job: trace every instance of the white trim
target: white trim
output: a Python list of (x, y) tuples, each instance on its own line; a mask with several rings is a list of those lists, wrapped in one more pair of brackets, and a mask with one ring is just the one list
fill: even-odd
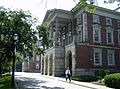
[[(110, 50), (110, 48), (107, 52), (108, 65), (109, 66), (114, 66), (115, 64), (115, 50)], [(113, 54), (112, 55), (113, 60), (112, 58), (112, 64), (110, 64), (110, 60), (109, 57), (110, 59), (109, 54)]]
[(83, 13), (83, 42), (87, 42), (88, 40), (88, 29), (87, 24), (88, 26), (87, 21), (87, 14), (85, 13)]
[[(98, 48), (94, 48), (94, 59), (93, 57), (94, 61), (94, 65), (97, 66), (102, 66), (102, 49)], [(99, 64), (96, 63), (95, 58), (95, 53), (98, 53), (99, 55)]]

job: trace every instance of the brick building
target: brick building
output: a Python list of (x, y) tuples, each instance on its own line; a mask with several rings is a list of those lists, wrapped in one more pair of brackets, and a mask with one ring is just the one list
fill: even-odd
[(22, 71), (25, 72), (40, 72), (40, 55), (36, 55), (35, 52), (33, 52), (33, 55), (30, 59), (29, 55), (28, 57), (26, 53), (25, 56), (23, 58), (22, 67)]
[(100, 7), (97, 7), (96, 12), (92, 13), (87, 12), (82, 6), (78, 9), (74, 8), (70, 11), (63, 10), (59, 9), (55, 9), (49, 10), (47, 11), (45, 16), (43, 22), (47, 22), (49, 27), (49, 37), (52, 41), (49, 46), (50, 47), (45, 50), (46, 54), (43, 56), (42, 54), (41, 61), (41, 73), (56, 76), (60, 76), (64, 75), (65, 70), (68, 66), (72, 72), (72, 75), (85, 75), (90, 74), (94, 75), (95, 70), (104, 69), (114, 71), (120, 71), (120, 12), (115, 11)]

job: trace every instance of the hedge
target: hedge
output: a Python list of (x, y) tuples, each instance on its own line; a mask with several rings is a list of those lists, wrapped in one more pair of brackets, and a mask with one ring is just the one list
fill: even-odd
[(87, 75), (82, 75), (80, 76), (73, 76), (72, 79), (78, 81), (86, 82), (90, 82), (99, 80), (99, 77)]
[(113, 73), (115, 74), (110, 74), (105, 76), (104, 78), (104, 82), (106, 86), (114, 88), (120, 88), (120, 73)]

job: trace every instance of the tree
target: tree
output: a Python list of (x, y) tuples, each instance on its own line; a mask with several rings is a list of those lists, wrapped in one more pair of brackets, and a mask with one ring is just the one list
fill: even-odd
[[(39, 42), (41, 42), (41, 46), (43, 46), (43, 50), (39, 49), (37, 50), (41, 50), (43, 54), (45, 49), (45, 48), (49, 46), (50, 41), (48, 37), (48, 28), (46, 23), (41, 24), (43, 25), (38, 25), (36, 28), (38, 32)], [(39, 52), (40, 52), (41, 51), (39, 51)]]
[[(91, 13), (93, 13), (96, 9), (95, 5), (96, 5), (100, 4), (98, 2), (98, 0), (79, 0), (79, 2), (76, 6), (76, 7), (74, 8), (79, 9), (81, 5), (85, 8), (87, 8), (85, 9)], [(120, 0), (103, 0), (103, 2), (101, 3), (108, 4), (109, 4), (117, 2), (118, 8), (116, 9), (119, 9), (120, 7), (119, 8), (120, 2)], [(75, 2), (76, 2), (76, 0), (72, 0)]]
[[(38, 20), (35, 18), (33, 18), (30, 12), (26, 12), (22, 10), (17, 10), (19, 11), (15, 10), (13, 11), (9, 9), (6, 9), (2, 7), (0, 7), (0, 75), (2, 74), (2, 70), (4, 70), (5, 66), (10, 66), (6, 64), (8, 64), (12, 61), (13, 51), (13, 41), (12, 34), (14, 33), (18, 33), (19, 39), (19, 41), (16, 48), (17, 48), (17, 53), (18, 51), (21, 55), (22, 54), (26, 52), (30, 53), (32, 51), (37, 49), (36, 45), (35, 45), (38, 40), (37, 35), (37, 31), (38, 33), (37, 29), (33, 29), (33, 25), (35, 25), (35, 22)], [(47, 44), (49, 43), (45, 43), (43, 44)], [(42, 36), (44, 36), (43, 34)]]

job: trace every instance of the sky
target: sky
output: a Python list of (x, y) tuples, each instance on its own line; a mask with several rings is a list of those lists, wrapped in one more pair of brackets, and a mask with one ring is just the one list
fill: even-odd
[[(47, 10), (56, 8), (58, 9), (71, 10), (76, 4), (79, 0), (4, 0), (0, 0), (0, 6), (2, 6), (6, 8), (9, 8), (13, 10), (18, 9), (23, 9), (25, 11), (30, 11), (34, 17), (38, 17), (39, 23), (41, 24), (45, 15), (45, 14)], [(103, 4), (103, 1), (105, 0), (96, 0), (98, 1), (98, 5), (109, 9), (113, 9), (117, 8), (117, 5), (115, 4), (107, 4), (109, 5)], [(47, 3), (45, 2), (47, 1)], [(74, 2), (75, 1), (77, 2)]]

